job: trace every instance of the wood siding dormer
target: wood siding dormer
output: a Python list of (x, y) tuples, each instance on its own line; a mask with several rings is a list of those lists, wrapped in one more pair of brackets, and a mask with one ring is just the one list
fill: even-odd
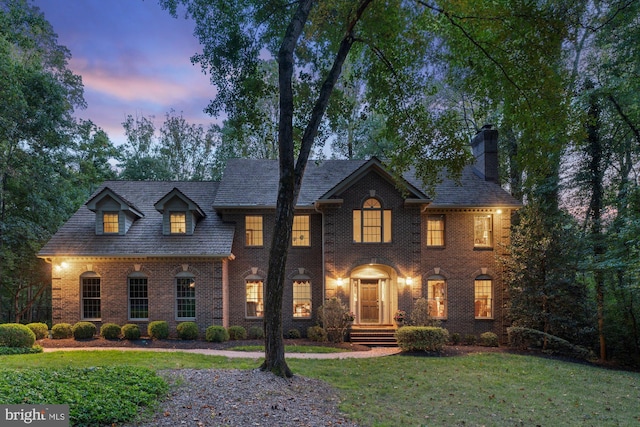
[[(163, 235), (177, 235), (182, 234), (189, 235), (193, 235), (198, 221), (205, 216), (203, 210), (192, 200), (175, 187), (174, 189), (153, 205), (163, 216), (162, 225)], [(179, 215), (184, 214), (184, 224), (185, 228), (183, 233), (180, 229), (172, 229), (172, 217), (175, 221), (175, 215)]]
[[(138, 219), (142, 218), (144, 214), (132, 204), (106, 186), (106, 188), (86, 203), (87, 208), (96, 214), (95, 221), (95, 235), (125, 235), (134, 222)], [(105, 226), (105, 217), (111, 224)], [(112, 220), (114, 215), (117, 216), (117, 223)]]

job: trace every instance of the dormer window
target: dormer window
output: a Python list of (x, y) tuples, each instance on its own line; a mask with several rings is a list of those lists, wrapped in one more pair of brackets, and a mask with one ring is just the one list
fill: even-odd
[(174, 189), (153, 205), (163, 216), (162, 225), (163, 235), (193, 235), (198, 221), (206, 216), (199, 206), (177, 188), (172, 188)]
[(115, 234), (119, 233), (119, 214), (116, 212), (103, 212), (103, 234)]
[(96, 235), (125, 235), (134, 222), (145, 215), (134, 205), (108, 187), (105, 187), (85, 204), (90, 211), (95, 212), (95, 231)]
[(186, 233), (186, 212), (175, 212), (170, 214), (170, 230), (171, 234), (182, 234)]

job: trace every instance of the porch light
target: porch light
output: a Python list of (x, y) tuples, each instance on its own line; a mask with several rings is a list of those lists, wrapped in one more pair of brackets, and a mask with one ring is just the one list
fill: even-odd
[(343, 286), (343, 280), (341, 277), (337, 279), (337, 285), (341, 287)]
[(413, 281), (412, 277), (408, 276), (409, 277), (406, 277), (405, 281), (406, 285), (411, 286), (413, 282)]
[(501, 209), (497, 209), (496, 212), (497, 215), (502, 214), (502, 210)]
[(68, 263), (66, 262), (61, 262), (61, 263), (57, 265), (54, 267), (56, 271), (60, 271), (68, 268)]

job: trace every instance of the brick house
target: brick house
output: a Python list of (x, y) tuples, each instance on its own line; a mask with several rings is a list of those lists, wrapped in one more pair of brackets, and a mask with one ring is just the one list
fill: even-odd
[[(400, 187), (378, 159), (310, 161), (305, 174), (295, 214), (292, 240), (288, 258), (283, 308), (283, 331), (295, 328), (303, 333), (316, 323), (316, 310), (328, 297), (339, 297), (355, 314), (354, 327), (391, 327), (394, 313), (399, 309), (410, 312), (415, 300), (423, 296), (429, 301), (430, 313), (452, 332), (476, 335), (489, 330), (502, 335), (506, 326), (502, 310), (506, 299), (497, 258), (504, 244), (508, 244), (511, 214), (521, 205), (497, 184), (497, 131), (484, 128), (471, 143), (477, 163), (465, 169), (459, 183), (445, 178), (431, 198), (413, 173), (405, 174)], [(97, 323), (137, 323), (144, 332), (149, 321), (168, 320), (172, 331), (181, 321), (195, 321), (202, 331), (210, 325), (262, 326), (263, 292), (274, 220), (278, 175), (278, 161), (241, 159), (229, 161), (221, 182), (152, 182), (106, 181), (40, 251), (39, 256), (52, 264), (53, 323), (87, 320)]]

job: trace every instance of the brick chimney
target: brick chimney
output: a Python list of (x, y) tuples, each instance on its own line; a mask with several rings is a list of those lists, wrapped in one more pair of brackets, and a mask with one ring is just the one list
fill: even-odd
[(497, 146), (498, 134), (497, 130), (492, 129), (492, 125), (484, 125), (472, 140), (471, 145), (473, 154), (475, 158), (474, 172), (486, 181), (498, 183), (498, 153)]

